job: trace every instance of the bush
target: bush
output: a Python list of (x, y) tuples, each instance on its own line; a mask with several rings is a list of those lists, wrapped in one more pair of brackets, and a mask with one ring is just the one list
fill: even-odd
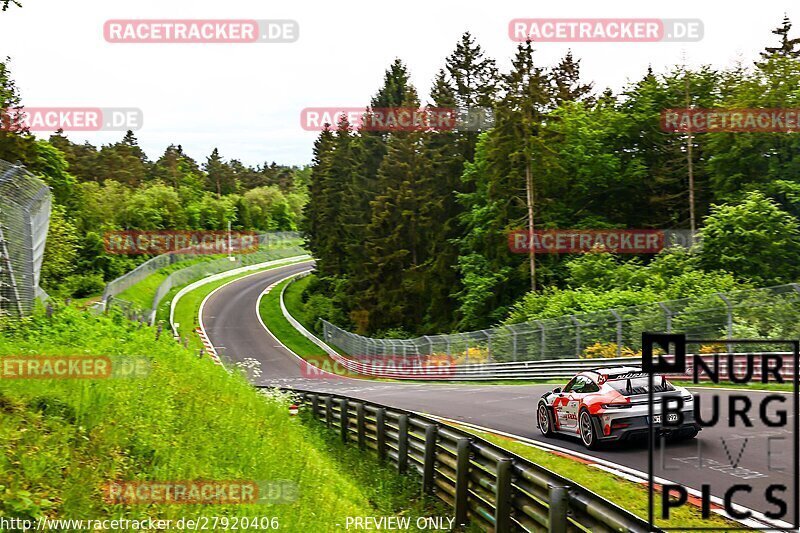
[(106, 286), (101, 273), (94, 273), (96, 274), (74, 275), (67, 278), (65, 285), (70, 295), (79, 298), (95, 295), (102, 292)]
[(608, 358), (625, 357), (641, 357), (641, 351), (635, 351), (626, 346), (622, 346), (619, 355), (617, 353), (618, 345), (615, 343), (605, 343), (597, 342), (585, 348), (579, 358), (586, 359)]

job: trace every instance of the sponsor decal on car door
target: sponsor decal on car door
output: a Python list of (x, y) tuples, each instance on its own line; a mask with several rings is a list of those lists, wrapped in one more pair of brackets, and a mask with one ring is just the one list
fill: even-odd
[(578, 376), (567, 395), (566, 404), (563, 410), (565, 422), (562, 428), (577, 431), (578, 425), (578, 418), (579, 410), (582, 404), (585, 395), (583, 392), (589, 382), (584, 376)]
[[(567, 408), (570, 394), (567, 392), (560, 392), (554, 400), (553, 405), (554, 411), (556, 416), (557, 428), (562, 429), (569, 427), (568, 421), (566, 417), (567, 415)], [(575, 377), (564, 387), (564, 391), (569, 391), (575, 382)]]

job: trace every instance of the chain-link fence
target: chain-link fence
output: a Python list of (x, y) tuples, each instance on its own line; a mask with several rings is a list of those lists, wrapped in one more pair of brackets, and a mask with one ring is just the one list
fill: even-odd
[(233, 262), (225, 258), (206, 263), (196, 264), (172, 273), (160, 284), (157, 290), (151, 307), (152, 319), (161, 301), (172, 289), (211, 275), (242, 267), (290, 257), (299, 256), (307, 253), (298, 246), (290, 246), (290, 247), (267, 250), (237, 257)]
[(118, 296), (162, 268), (184, 261), (198, 258), (198, 254), (186, 253), (170, 253), (157, 256), (140, 265), (135, 269), (112, 281), (106, 287), (100, 308), (113, 306), (121, 308), (132, 318), (153, 323), (157, 309), (162, 299), (174, 288), (211, 275), (241, 267), (289, 257), (302, 255), (306, 253), (299, 245), (302, 241), (302, 234), (298, 232), (270, 232), (259, 236), (259, 248), (257, 252), (207, 260), (191, 264), (168, 275), (157, 288), (152, 302), (148, 308), (142, 309)]
[(48, 186), (22, 167), (0, 160), (0, 316), (8, 316), (17, 317), (29, 314), (33, 309), (35, 298), (44, 294), (39, 288), (40, 275), (49, 223), (51, 204), (51, 194)]
[[(172, 264), (190, 259), (198, 259), (198, 253), (166, 253), (152, 258), (148, 260), (129, 272), (107, 284), (102, 297), (103, 302), (107, 302), (111, 298), (115, 297), (135, 285), (139, 283), (156, 271)], [(245, 254), (240, 257), (256, 256), (271, 248), (282, 248), (295, 244), (299, 245), (302, 241), (302, 233), (293, 231), (273, 232), (259, 235), (259, 251), (253, 254)], [(243, 266), (240, 264), (230, 267)], [(239, 261), (239, 256), (234, 256)], [(255, 263), (260, 262), (256, 259)]]
[(525, 361), (581, 357), (617, 357), (635, 354), (641, 347), (642, 331), (682, 332), (694, 338), (800, 338), (800, 284), (713, 294), (702, 297), (667, 301), (612, 310), (546, 319), (463, 333), (424, 336), (413, 339), (374, 339), (348, 332), (324, 320), (324, 340), (348, 354), (358, 356), (448, 355), (458, 363)]

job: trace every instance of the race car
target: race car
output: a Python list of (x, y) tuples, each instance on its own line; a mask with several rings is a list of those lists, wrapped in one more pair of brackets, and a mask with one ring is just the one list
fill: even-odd
[[(639, 368), (630, 366), (620, 366), (611, 368), (600, 368), (584, 371), (576, 375), (562, 388), (558, 387), (543, 395), (537, 405), (537, 425), (544, 436), (550, 437), (556, 434), (577, 436), (588, 449), (595, 449), (602, 443), (648, 437), (650, 425), (649, 414), (648, 375)], [(653, 421), (657, 436), (665, 436), (671, 440), (695, 438), (701, 428), (693, 419), (694, 398), (686, 389), (673, 385), (663, 376), (653, 376)], [(662, 402), (665, 397), (683, 397), (682, 421), (677, 413), (669, 414), (666, 425), (662, 423)], [(673, 411), (678, 404), (676, 400), (670, 402)]]

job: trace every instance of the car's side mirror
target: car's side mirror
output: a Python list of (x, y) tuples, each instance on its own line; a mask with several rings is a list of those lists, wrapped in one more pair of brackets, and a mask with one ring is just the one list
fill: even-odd
[(553, 393), (560, 393), (562, 389), (560, 388), (562, 387), (557, 387), (553, 389)]

